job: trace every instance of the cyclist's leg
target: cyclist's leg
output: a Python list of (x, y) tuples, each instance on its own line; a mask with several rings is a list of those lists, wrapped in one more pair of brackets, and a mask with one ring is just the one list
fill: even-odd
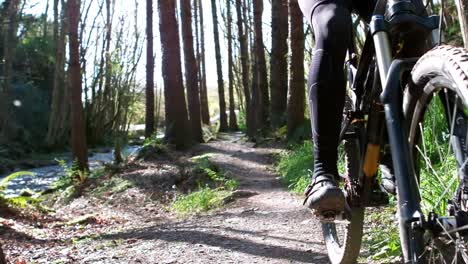
[(314, 175), (318, 176), (327, 172), (337, 176), (337, 148), (345, 96), (345, 83), (343, 67), (346, 51), (349, 46), (351, 35), (351, 16), (348, 8), (342, 4), (336, 3), (339, 1), (328, 1), (315, 6), (312, 16), (312, 23), (315, 34), (315, 43), (314, 54), (309, 72), (308, 85), (310, 108), (312, 122), (315, 153)]
[(343, 195), (336, 186), (333, 177), (337, 177), (337, 149), (339, 138), (345, 94), (345, 83), (343, 67), (347, 48), (351, 40), (351, 18), (349, 1), (343, 0), (311, 0), (300, 0), (301, 8), (306, 16), (310, 15), (315, 37), (315, 45), (312, 63), (309, 71), (308, 88), (314, 145), (314, 170), (312, 183), (307, 192), (307, 205), (314, 209), (318, 209), (319, 213), (324, 208), (328, 210), (342, 210), (344, 206), (344, 199)]

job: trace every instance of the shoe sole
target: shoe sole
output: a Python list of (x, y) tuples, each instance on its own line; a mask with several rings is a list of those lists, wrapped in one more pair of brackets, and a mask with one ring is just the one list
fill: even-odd
[(324, 216), (328, 218), (333, 217), (343, 212), (345, 208), (345, 198), (343, 192), (338, 188), (329, 188), (320, 190), (312, 196), (319, 198), (314, 199), (315, 201), (313, 204), (309, 201), (313, 199), (307, 199), (306, 206), (314, 211), (316, 215)]

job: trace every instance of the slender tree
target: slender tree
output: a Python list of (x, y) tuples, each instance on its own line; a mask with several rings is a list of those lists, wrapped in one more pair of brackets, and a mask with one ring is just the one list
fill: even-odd
[(231, 5), (231, 1), (226, 1), (227, 7), (227, 26), (226, 24), (227, 29), (228, 51), (228, 61), (229, 95), (229, 129), (232, 131), (237, 131), (238, 129), (237, 119), (235, 111), (234, 90), (234, 85), (233, 62), (233, 52), (232, 19)]
[(226, 111), (226, 107), (224, 89), (224, 84), (222, 66), (221, 55), (219, 35), (218, 28), (218, 20), (217, 13), (216, 0), (211, 0), (212, 11), (213, 23), (213, 28), (215, 47), (216, 60), (218, 80), (219, 107), (220, 113), (219, 112), (220, 120), (220, 124), (219, 131), (223, 132), (228, 130), (228, 125)]
[(172, 0), (158, 0), (159, 4), (160, 25), (159, 25), (162, 49), (162, 70), (164, 82), (164, 86), (166, 118), (166, 124), (165, 137), (167, 141), (175, 144), (177, 148), (182, 149), (189, 146), (191, 140), (185, 96), (182, 77), (181, 62), (180, 43), (178, 25), (176, 18), (176, 1)]
[(205, 47), (205, 37), (204, 24), (203, 1), (201, 0), (194, 0), (198, 2), (200, 21), (200, 34), (201, 56), (201, 77), (200, 94), (201, 108), (202, 120), (204, 124), (210, 125), (210, 118), (208, 101), (207, 88), (206, 66)]
[(251, 126), (250, 110), (251, 104), (251, 98), (249, 86), (249, 75), (248, 58), (248, 54), (247, 37), (244, 31), (244, 23), (242, 9), (242, 4), (241, 0), (236, 0), (237, 25), (240, 47), (240, 53), (242, 84), (244, 93), (245, 101), (245, 109), (247, 129), (249, 132), (249, 126)]
[(281, 126), (285, 123), (285, 115), (287, 107), (288, 73), (287, 60), (288, 46), (287, 48), (288, 28), (288, 1), (280, 0), (272, 0), (272, 46), (270, 66), (271, 74), (270, 84), (271, 94), (271, 122), (273, 127), (277, 128)]
[(105, 70), (105, 78), (104, 95), (104, 99), (108, 99), (110, 95), (111, 91), (111, 77), (112, 72), (111, 53), (110, 49), (111, 47), (112, 36), (113, 18), (113, 7), (115, 3), (115, 0), (114, 0), (111, 5), (111, 0), (106, 0), (106, 34), (105, 61), (106, 59), (105, 65), (106, 69)]
[(191, 0), (180, 0), (181, 19), (182, 27), (183, 44), (184, 48), (185, 69), (186, 83), (188, 99), (189, 114), (193, 139), (197, 142), (203, 142), (203, 136), (201, 124), (201, 116), (199, 90), (197, 79), (197, 65), (193, 49), (194, 45), (192, 27), (192, 15)]
[(48, 130), (46, 138), (47, 147), (54, 148), (62, 146), (66, 139), (66, 131), (68, 131), (68, 119), (70, 108), (67, 97), (68, 93), (67, 84), (65, 76), (65, 64), (66, 36), (68, 29), (66, 15), (67, 12), (66, 5), (63, 0), (61, 0), (61, 13), (59, 17), (58, 5), (59, 0), (54, 0), (54, 29), (53, 29), (55, 48), (55, 54), (54, 77), (52, 90), (51, 107), (49, 119)]
[(88, 164), (86, 140), (82, 98), (82, 87), (81, 68), (79, 60), (79, 49), (78, 26), (80, 14), (80, 0), (68, 0), (68, 7), (69, 29), (69, 53), (70, 67), (69, 71), (71, 95), (71, 130), (72, 152), (73, 158), (77, 163), (78, 168), (82, 171), (88, 171)]
[(268, 79), (267, 72), (263, 39), (262, 25), (263, 5), (263, 0), (253, 0), (254, 20), (255, 47), (256, 67), (258, 72), (257, 75), (257, 90), (258, 104), (256, 104), (256, 108), (258, 108), (257, 119), (259, 128), (262, 129), (264, 125), (266, 125), (268, 118), (269, 108), (268, 110), (269, 104)]
[(146, 104), (145, 127), (145, 136), (150, 137), (154, 132), (154, 123), (155, 119), (154, 114), (154, 62), (153, 39), (153, 0), (146, 0), (146, 17), (147, 51), (146, 77)]
[(305, 100), (305, 89), (304, 66), (303, 62), (304, 60), (305, 40), (302, 14), (298, 4), (297, 0), (290, 0), (289, 4), (290, 10), (290, 16), (291, 22), (290, 26), (291, 38), (291, 50), (292, 54), (291, 56), (290, 71), (291, 77), (290, 77), (288, 109), (287, 114), (287, 137), (291, 139), (298, 127), (304, 124)]

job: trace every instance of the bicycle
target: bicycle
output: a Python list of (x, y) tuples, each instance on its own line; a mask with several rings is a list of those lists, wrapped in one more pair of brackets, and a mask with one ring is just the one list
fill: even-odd
[[(428, 16), (425, 10), (417, 10), (416, 5), (408, 0), (378, 0), (366, 36), (359, 58), (354, 44), (349, 48), (346, 66), (348, 80), (347, 95), (340, 139), (342, 151), (346, 158), (346, 169), (341, 185), (347, 201), (347, 210), (341, 215), (323, 220), (322, 229), (330, 261), (334, 263), (354, 263), (359, 255), (363, 233), (365, 208), (388, 205), (388, 195), (379, 190), (377, 180), (380, 159), (385, 153), (387, 144), (390, 149), (396, 183), (396, 192), (400, 239), (405, 263), (444, 263), (450, 257), (449, 263), (468, 262), (465, 240), (468, 230), (468, 142), (468, 50), (440, 44), (441, 29), (440, 16)], [(414, 50), (415, 42), (422, 48)]]

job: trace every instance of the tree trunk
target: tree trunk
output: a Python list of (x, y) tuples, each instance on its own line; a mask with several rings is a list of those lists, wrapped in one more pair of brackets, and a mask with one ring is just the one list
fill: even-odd
[[(60, 104), (61, 112), (58, 119), (59, 126), (59, 130), (58, 137), (62, 142), (69, 140), (69, 136), (71, 127), (70, 125), (71, 111), (71, 102), (70, 98), (71, 94), (70, 88), (70, 80), (65, 70), (66, 53), (67, 39), (67, 34), (69, 30), (69, 22), (67, 18), (68, 10), (68, 6), (65, 0), (61, 0), (62, 11), (62, 16), (61, 20), (62, 26), (59, 40), (61, 47), (60, 46), (61, 51), (60, 56), (57, 62), (57, 68), (60, 72), (61, 76), (59, 80), (62, 85), (63, 83), (62, 94), (63, 102)], [(69, 67), (68, 71), (71, 69)]]
[(199, 89), (197, 81), (197, 65), (193, 47), (194, 45), (192, 27), (192, 15), (191, 0), (180, 0), (181, 15), (182, 31), (184, 52), (185, 66), (186, 85), (188, 97), (189, 117), (190, 117), (191, 129), (193, 140), (200, 143), (203, 142), (203, 136), (201, 124), (201, 115), (199, 95)]
[(271, 122), (273, 127), (276, 128), (281, 127), (285, 122), (287, 104), (288, 78), (287, 57), (288, 49), (287, 45), (288, 29), (288, 8), (287, 1), (281, 0), (272, 0), (272, 39), (271, 64), (270, 68), (271, 72), (270, 86), (271, 92)]
[(290, 0), (289, 6), (290, 4), (291, 30), (291, 50), (292, 54), (290, 66), (290, 82), (287, 123), (287, 135), (288, 139), (292, 139), (297, 128), (304, 124), (305, 98), (304, 60), (305, 38), (304, 34), (303, 17), (300, 9), (297, 0)]
[[(48, 20), (49, 4), (49, 0), (47, 0), (46, 7), (43, 18), (43, 38), (45, 39), (47, 37), (48, 31)], [(54, 0), (54, 2), (56, 1), (58, 0)]]
[(229, 81), (229, 129), (232, 131), (238, 131), (237, 119), (235, 111), (234, 92), (234, 86), (233, 63), (233, 44), (232, 37), (233, 39), (232, 32), (232, 21), (231, 2), (226, 0), (227, 6), (227, 26), (226, 24), (227, 29), (228, 49), (228, 75)]
[(2, 248), (2, 244), (0, 242), (0, 264), (4, 264), (8, 263), (6, 262), (6, 258)]
[(79, 50), (78, 27), (80, 12), (80, 0), (68, 0), (68, 7), (69, 29), (69, 40), (70, 76), (71, 102), (71, 130), (72, 152), (73, 160), (77, 162), (78, 169), (81, 171), (88, 171), (88, 167), (87, 150), (85, 130), (82, 97), (82, 87), (81, 68), (79, 60)]
[[(202, 78), (203, 80), (202, 63), (201, 53), (200, 36), (200, 21), (199, 17), (200, 17), (199, 13), (200, 11), (199, 4), (199, 0), (193, 0), (194, 18), (193, 24), (195, 27), (195, 40), (196, 52), (197, 74), (197, 82), (199, 89), (199, 94), (200, 110), (200, 114), (201, 122), (204, 123), (203, 116), (203, 83)], [(209, 115), (208, 118), (209, 120)]]
[(236, 7), (237, 19), (238, 33), (240, 45), (240, 56), (241, 66), (242, 84), (244, 92), (245, 102), (245, 113), (246, 119), (247, 131), (249, 131), (249, 127), (251, 124), (250, 117), (251, 97), (249, 87), (249, 69), (247, 59), (248, 61), (248, 54), (247, 39), (246, 34), (243, 27), (242, 5), (241, 0), (236, 0)]
[(49, 119), (48, 130), (46, 138), (46, 143), (49, 148), (56, 148), (61, 146), (65, 143), (66, 137), (68, 113), (69, 113), (69, 99), (65, 95), (67, 83), (65, 79), (65, 62), (66, 36), (68, 28), (67, 26), (66, 11), (67, 13), (66, 4), (61, 0), (62, 9), (61, 14), (59, 19), (58, 4), (59, 0), (54, 0), (54, 28), (55, 56), (55, 64), (53, 86), (52, 99)]
[(468, 0), (455, 0), (455, 1), (457, 8), (459, 19), (460, 26), (463, 39), (464, 43), (464, 47), (468, 49)]
[(154, 113), (154, 63), (153, 40), (153, 0), (147, 0), (146, 19), (147, 17), (147, 54), (146, 77), (146, 104), (145, 127), (145, 135), (148, 139), (154, 132), (154, 120), (155, 122)]
[(257, 77), (257, 88), (258, 104), (255, 104), (255, 107), (258, 108), (258, 128), (262, 130), (267, 123), (268, 117), (269, 103), (268, 80), (264, 48), (263, 39), (262, 26), (263, 4), (263, 0), (253, 0), (254, 8), (254, 16), (255, 46), (255, 52), (257, 67), (256, 67), (258, 72)]
[(114, 12), (115, 0), (113, 1), (111, 6), (111, 0), (106, 0), (106, 32), (105, 63), (105, 80), (103, 102), (104, 107), (102, 113), (102, 118), (98, 124), (99, 131), (97, 138), (99, 142), (105, 133), (105, 131), (109, 128), (105, 126), (112, 122), (115, 110), (114, 103), (115, 98), (113, 98), (111, 83), (112, 81), (112, 72), (111, 49), (110, 51), (112, 38), (113, 18)]
[(207, 88), (206, 66), (205, 49), (205, 41), (204, 24), (204, 20), (203, 7), (202, 0), (194, 0), (198, 2), (200, 19), (200, 23), (201, 57), (201, 79), (200, 94), (201, 108), (202, 122), (207, 125), (210, 125), (210, 117), (208, 101)]
[(160, 29), (160, 33), (162, 49), (162, 70), (164, 82), (165, 103), (166, 115), (166, 126), (165, 137), (168, 142), (175, 144), (178, 149), (186, 148), (190, 145), (189, 124), (182, 77), (180, 45), (178, 26), (176, 18), (176, 1), (172, 0), (159, 0)]
[(212, 11), (213, 21), (213, 28), (216, 59), (218, 82), (219, 105), (220, 113), (219, 112), (220, 119), (220, 123), (219, 132), (223, 132), (228, 130), (228, 124), (227, 122), (226, 107), (224, 89), (224, 84), (222, 66), (220, 46), (218, 27), (218, 21), (216, 5), (216, 0), (211, 0)]
[(0, 131), (4, 139), (8, 139), (8, 129), (10, 116), (9, 112), (11, 104), (10, 100), (11, 92), (11, 86), (13, 78), (13, 61), (17, 39), (18, 17), (20, 0), (8, 0), (6, 8), (6, 20), (4, 20), (7, 29), (4, 35), (3, 72), (3, 86), (0, 95), (1, 99), (0, 100), (1, 107), (0, 112)]

